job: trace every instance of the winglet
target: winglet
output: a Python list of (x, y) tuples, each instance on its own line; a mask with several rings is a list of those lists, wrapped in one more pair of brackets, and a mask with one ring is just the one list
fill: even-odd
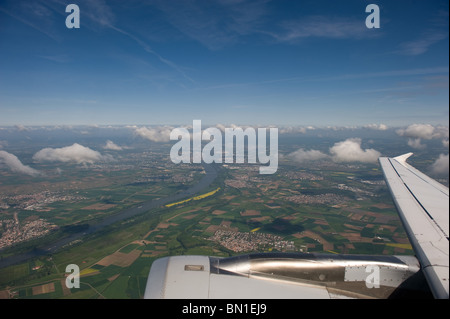
[(395, 157), (394, 160), (395, 160), (401, 164), (402, 165), (406, 167), (406, 161), (409, 157), (413, 155), (413, 153), (411, 152), (406, 154), (405, 154)]

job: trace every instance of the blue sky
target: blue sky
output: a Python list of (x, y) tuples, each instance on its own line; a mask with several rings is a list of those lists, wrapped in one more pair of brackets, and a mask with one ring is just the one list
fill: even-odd
[[(448, 30), (449, 12), (448, 1), (322, 0), (309, 1), (265, 0), (160, 0), (144, 1), (60, 0), (26, 1), (0, 0), (0, 125), (24, 125), (127, 124), (134, 125), (171, 124), (190, 125), (195, 118), (205, 123), (278, 125), (353, 126), (381, 123), (391, 126), (404, 126), (415, 123), (449, 124), (449, 43)], [(380, 7), (381, 29), (369, 29), (365, 27), (366, 5), (375, 3)], [(80, 7), (80, 29), (66, 29), (66, 5), (74, 3)]]

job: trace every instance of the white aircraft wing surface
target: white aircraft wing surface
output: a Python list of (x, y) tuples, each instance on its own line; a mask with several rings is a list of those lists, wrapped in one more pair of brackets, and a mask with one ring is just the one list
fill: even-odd
[(379, 159), (387, 183), (401, 219), (420, 264), (430, 288), (435, 298), (449, 298), (449, 189), (407, 164), (406, 159), (413, 154), (409, 153), (398, 157), (392, 158), (383, 157)]

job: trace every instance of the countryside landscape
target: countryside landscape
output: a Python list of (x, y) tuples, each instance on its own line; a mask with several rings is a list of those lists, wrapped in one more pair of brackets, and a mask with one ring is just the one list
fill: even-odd
[[(316, 130), (305, 133), (289, 133), (280, 136), (279, 167), (275, 174), (261, 175), (257, 164), (212, 164), (215, 178), (194, 194), (188, 191), (207, 175), (204, 164), (173, 164), (168, 157), (171, 143), (163, 142), (157, 143), (141, 138), (128, 129), (120, 129), (115, 150), (107, 148), (103, 136), (109, 129), (88, 128), (83, 143), (102, 153), (102, 158), (92, 162), (39, 162), (32, 158), (40, 147), (38, 138), (27, 149), (20, 145), (28, 143), (29, 131), (17, 134), (17, 128), (7, 128), (2, 131), (6, 139), (15, 132), (17, 149), (9, 148), (40, 174), (18, 176), (4, 165), (0, 173), (0, 239), (1, 247), (0, 298), (105, 298), (142, 299), (151, 263), (159, 257), (187, 254), (224, 257), (253, 252), (318, 252), (348, 254), (411, 255), (413, 252), (395, 209), (378, 163), (358, 160), (340, 161), (332, 157), (330, 149), (350, 135), (371, 135), (370, 145), (359, 145), (367, 153), (370, 147), (390, 156), (410, 150), (405, 139), (393, 130), (379, 131), (364, 129)], [(418, 152), (411, 164), (428, 171), (443, 147), (440, 140), (431, 140), (428, 145), (428, 152)], [(81, 288), (67, 288), (65, 283), (69, 263), (80, 266)], [(69, 145), (79, 137), (78, 128), (59, 141), (54, 141), (54, 146)], [(307, 149), (315, 149), (322, 154), (313, 160), (298, 157)], [(34, 133), (47, 143), (46, 133), (36, 127)], [(17, 255), (29, 257), (19, 262), (10, 261)], [(445, 176), (439, 181), (449, 184)], [(151, 207), (147, 204), (160, 203)]]

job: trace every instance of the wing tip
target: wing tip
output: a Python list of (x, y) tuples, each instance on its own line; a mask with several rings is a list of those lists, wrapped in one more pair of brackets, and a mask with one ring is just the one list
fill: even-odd
[(413, 154), (414, 153), (410, 152), (405, 154), (392, 158), (404, 166), (406, 166), (406, 162), (408, 158), (412, 156)]

